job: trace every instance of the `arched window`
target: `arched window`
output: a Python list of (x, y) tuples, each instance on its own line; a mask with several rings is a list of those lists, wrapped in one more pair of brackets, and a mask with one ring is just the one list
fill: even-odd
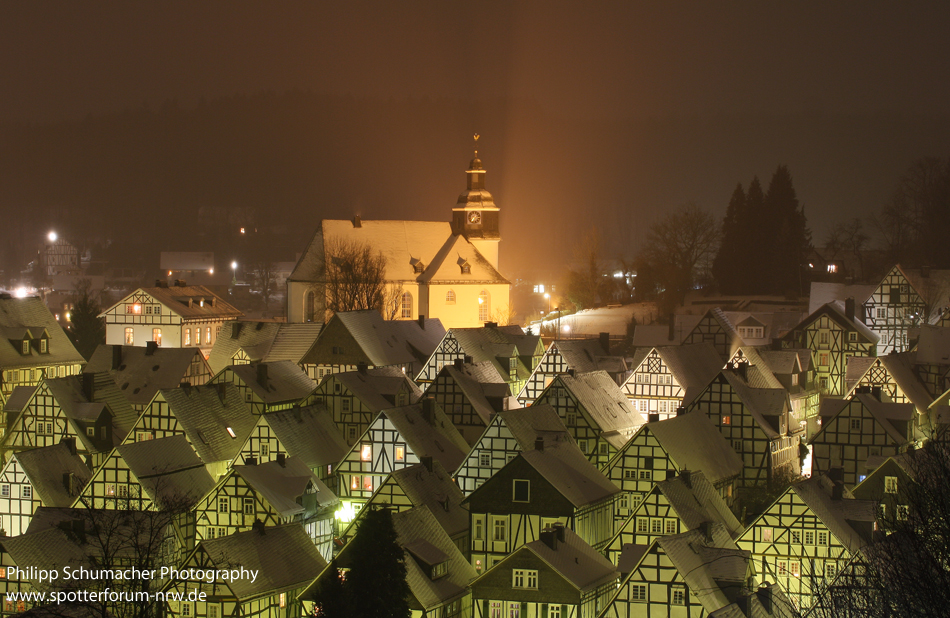
[(402, 293), (401, 302), (401, 311), (400, 316), (403, 318), (413, 318), (413, 302), (411, 293), (407, 292)]
[(315, 292), (311, 290), (305, 294), (304, 320), (311, 323), (314, 319), (315, 305)]
[(486, 322), (489, 320), (491, 314), (490, 309), (490, 297), (488, 291), (482, 290), (478, 297), (479, 309), (479, 321)]
[(455, 290), (448, 290), (446, 294), (446, 304), (450, 304), (454, 305), (456, 302), (456, 295), (454, 291)]

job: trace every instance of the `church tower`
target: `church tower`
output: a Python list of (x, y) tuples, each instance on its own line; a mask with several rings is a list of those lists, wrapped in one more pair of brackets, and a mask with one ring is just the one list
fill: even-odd
[(495, 206), (492, 196), (485, 188), (485, 177), (486, 173), (478, 156), (477, 145), (479, 134), (474, 135), (476, 147), (475, 153), (467, 171), (467, 188), (459, 197), (453, 212), (452, 233), (464, 235), (497, 271), (498, 268), (498, 245), (500, 241), (499, 224), (499, 208)]

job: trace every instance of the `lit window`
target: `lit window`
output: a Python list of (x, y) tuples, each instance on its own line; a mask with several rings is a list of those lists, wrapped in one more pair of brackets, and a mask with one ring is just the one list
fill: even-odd
[(490, 318), (490, 297), (487, 291), (483, 290), (479, 295), (478, 299), (479, 307), (479, 321), (484, 322), (488, 321)]
[(124, 331), (125, 333), (125, 345), (134, 345), (134, 333), (132, 327), (126, 327)]
[(789, 561), (788, 566), (789, 571), (789, 575), (793, 577), (800, 577), (800, 563), (797, 561)]
[(361, 482), (360, 481), (360, 476), (354, 474), (351, 479), (350, 489), (355, 491), (360, 489)]
[(885, 493), (897, 494), (898, 481), (897, 477), (893, 476), (885, 476)]
[(829, 365), (829, 357), (828, 353), (820, 353), (819, 356), (819, 366), (821, 366), (825, 367)]
[(828, 264), (827, 267), (827, 272), (832, 274), (837, 272), (837, 265), (835, 264)]
[(191, 330), (189, 329), (185, 329), (184, 343), (185, 347), (191, 345)]
[(363, 491), (373, 492), (373, 477), (369, 475), (363, 476)]
[(228, 434), (232, 439), (236, 438), (236, 434), (232, 428), (228, 426), (227, 428), (226, 426), (226, 430)]
[(194, 334), (195, 340), (194, 342), (196, 346), (201, 344), (201, 328), (197, 326), (194, 330)]
[(230, 504), (230, 499), (227, 497), (219, 497), (218, 502), (218, 513), (228, 513), (230, 510), (229, 506)]
[(161, 345), (162, 333), (160, 328), (153, 328), (152, 333), (153, 341), (159, 346)]
[(286, 593), (280, 593), (279, 596), (279, 607), (281, 608), (285, 608), (286, 606)]
[(206, 328), (206, 334), (205, 341), (206, 345), (212, 344), (211, 343), (211, 328), (210, 326)]
[(405, 447), (401, 446), (395, 446), (395, 454), (394, 458), (396, 462), (401, 462), (405, 460)]
[(456, 295), (454, 291), (452, 290), (448, 290), (446, 294), (446, 304), (450, 304), (454, 305), (456, 302)]
[(368, 444), (361, 445), (360, 455), (361, 461), (367, 462), (372, 460), (372, 445)]
[(776, 575), (779, 577), (787, 577), (788, 573), (788, 565), (787, 561), (779, 560), (776, 564)]
[(400, 317), (404, 318), (412, 318), (413, 314), (413, 299), (411, 293), (407, 292), (402, 293), (400, 308), (401, 307)]
[(115, 485), (113, 484), (110, 484), (106, 485), (106, 495), (109, 496), (114, 496), (115, 494)]
[(725, 415), (721, 417), (721, 424), (726, 426), (731, 425), (731, 416), (727, 415)]
[(515, 479), (512, 481), (513, 493), (512, 501), (517, 502), (530, 502), (530, 481), (522, 479)]
[(771, 543), (773, 542), (773, 528), (769, 527), (764, 527), (760, 529), (761, 539), (762, 542)]

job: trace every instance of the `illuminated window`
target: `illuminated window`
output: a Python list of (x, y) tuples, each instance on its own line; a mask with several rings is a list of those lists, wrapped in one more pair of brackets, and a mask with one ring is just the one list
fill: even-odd
[(483, 290), (479, 295), (478, 299), (479, 307), (479, 321), (484, 322), (490, 320), (490, 297), (487, 291)]
[(837, 265), (835, 264), (828, 264), (827, 267), (827, 272), (832, 274), (837, 272)]
[(354, 474), (351, 479), (350, 489), (355, 491), (360, 489), (360, 476)]
[(446, 294), (446, 304), (450, 304), (454, 305), (456, 302), (456, 295), (454, 291), (452, 290), (448, 290)]
[(201, 328), (197, 326), (194, 330), (194, 336), (195, 340), (194, 343), (196, 345), (200, 345), (201, 343)]
[(788, 565), (787, 561), (779, 560), (776, 564), (776, 575), (779, 577), (788, 577)]
[(396, 462), (401, 462), (405, 460), (405, 447), (401, 446), (395, 446), (395, 453), (394, 458)]
[(373, 477), (369, 475), (365, 475), (363, 478), (363, 491), (373, 492)]
[(161, 345), (162, 333), (160, 328), (153, 328), (152, 331), (153, 342), (155, 342), (159, 346)]
[(800, 577), (800, 563), (797, 561), (789, 561), (788, 566), (789, 575), (793, 577)]
[(829, 364), (829, 354), (827, 353), (820, 353), (819, 356), (819, 366), (827, 367)]
[(885, 490), (884, 488), (885, 493), (889, 493), (896, 494), (898, 486), (898, 481), (897, 477), (893, 476), (885, 476), (885, 484), (884, 482)]
[(106, 485), (106, 495), (109, 496), (114, 496), (115, 494), (115, 485), (113, 484), (110, 484)]
[(236, 434), (232, 428), (232, 427), (229, 426), (225, 428), (228, 434), (232, 439), (236, 438)]
[(731, 416), (725, 415), (721, 417), (721, 424), (724, 425), (731, 425)]
[(189, 329), (185, 329), (184, 345), (187, 346), (191, 345), (191, 330)]
[(361, 461), (367, 462), (372, 460), (372, 445), (368, 444), (363, 444), (365, 445), (361, 445), (360, 455)]
[(401, 308), (400, 316), (403, 318), (412, 318), (413, 314), (413, 301), (411, 293), (407, 291), (402, 294), (400, 306)]
[(134, 336), (132, 327), (126, 327), (124, 331), (125, 333), (125, 345), (134, 345)]
[(211, 343), (211, 328), (210, 326), (206, 328), (206, 334), (205, 341), (206, 345), (210, 345)]
[(764, 527), (760, 529), (761, 541), (764, 542), (769, 543), (773, 542), (773, 528), (769, 527)]
[(280, 593), (279, 596), (279, 607), (281, 608), (285, 608), (286, 606), (286, 593)]
[(142, 306), (136, 303), (134, 304), (130, 304), (126, 305), (128, 314), (135, 314), (137, 315), (142, 313)]

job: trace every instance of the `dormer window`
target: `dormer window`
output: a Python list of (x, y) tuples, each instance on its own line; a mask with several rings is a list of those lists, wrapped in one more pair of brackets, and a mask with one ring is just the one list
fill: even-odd
[(24, 355), (29, 355), (30, 353), (30, 340), (25, 338), (22, 342), (21, 347), (21, 354)]
[(41, 354), (45, 354), (49, 353), (49, 343), (47, 338), (43, 338), (39, 340), (39, 350)]
[(431, 571), (430, 579), (434, 580), (444, 576), (447, 574), (448, 561), (436, 564), (432, 566)]

